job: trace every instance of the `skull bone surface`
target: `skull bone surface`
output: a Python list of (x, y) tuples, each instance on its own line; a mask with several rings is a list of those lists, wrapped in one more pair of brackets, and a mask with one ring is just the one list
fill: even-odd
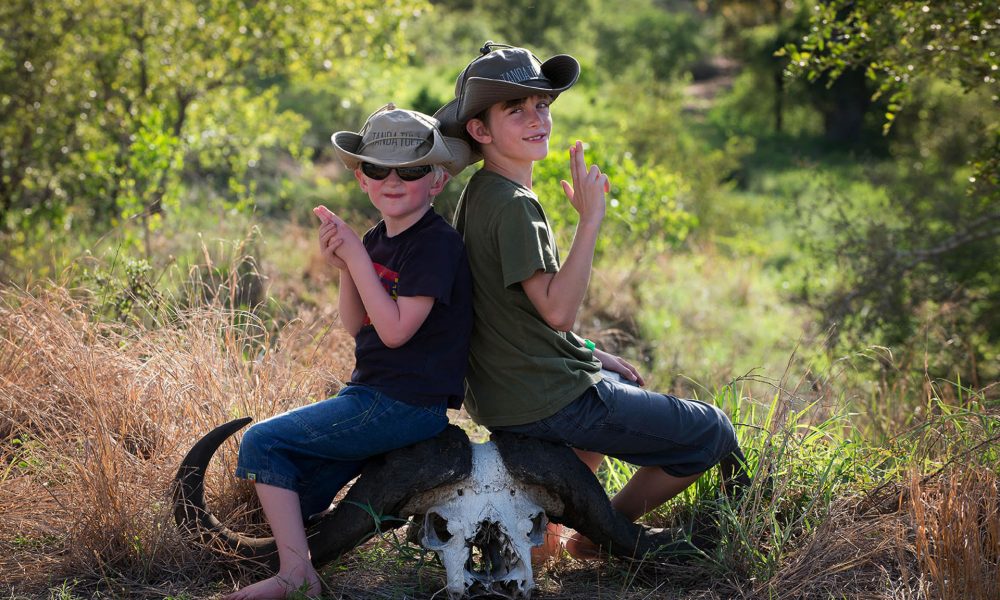
[(497, 596), (509, 598), (529, 598), (534, 587), (530, 553), (531, 548), (542, 543), (548, 520), (543, 505), (560, 510), (562, 506), (553, 506), (558, 502), (543, 491), (519, 484), (510, 476), (494, 443), (472, 444), (472, 473), (467, 480), (433, 491), (431, 496), (422, 498), (420, 503), (425, 507), (421, 541), (424, 547), (436, 552), (446, 569), (447, 591), (450, 598)]

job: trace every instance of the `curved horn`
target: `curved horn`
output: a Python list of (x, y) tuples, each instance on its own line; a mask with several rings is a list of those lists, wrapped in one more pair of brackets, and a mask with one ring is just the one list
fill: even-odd
[[(384, 516), (394, 515), (403, 508), (410, 496), (422, 493), (439, 486), (459, 481), (471, 474), (471, 450), (467, 435), (460, 428), (450, 425), (438, 436), (412, 446), (402, 448), (369, 460), (359, 477), (333, 511), (306, 524), (312, 561), (317, 566), (335, 560), (379, 531), (391, 530), (402, 525), (404, 520)], [(242, 418), (219, 426), (195, 444), (184, 459), (176, 477), (177, 484), (174, 491), (175, 519), (179, 526), (195, 531), (204, 543), (217, 543), (230, 552), (277, 571), (276, 546), (272, 537), (254, 538), (237, 533), (227, 528), (206, 509), (204, 499), (204, 479), (207, 466), (213, 454), (226, 439), (250, 422), (251, 418)]]
[(174, 496), (174, 518), (178, 526), (198, 534), (199, 538), (204, 544), (219, 544), (227, 551), (244, 558), (253, 560), (273, 570), (277, 569), (276, 547), (273, 538), (253, 538), (233, 531), (223, 525), (206, 507), (204, 497), (204, 481), (207, 467), (213, 455), (224, 441), (253, 420), (249, 417), (234, 420), (215, 428), (195, 444), (183, 459), (175, 479)]
[(313, 564), (319, 565), (332, 561), (378, 532), (394, 529), (404, 524), (408, 515), (400, 513), (411, 497), (468, 477), (472, 469), (471, 447), (466, 433), (457, 426), (449, 425), (440, 435), (417, 444), (393, 451), (369, 461), (357, 480), (332, 512), (317, 520), (307, 528)]
[(693, 548), (684, 538), (679, 540), (669, 532), (648, 528), (630, 521), (611, 506), (609, 498), (594, 475), (569, 447), (512, 433), (494, 432), (492, 436), (509, 471), (514, 478), (524, 483), (545, 487), (563, 501), (564, 509), (561, 515), (548, 515), (551, 520), (568, 525), (614, 555), (629, 558), (640, 557), (649, 552), (689, 554)]

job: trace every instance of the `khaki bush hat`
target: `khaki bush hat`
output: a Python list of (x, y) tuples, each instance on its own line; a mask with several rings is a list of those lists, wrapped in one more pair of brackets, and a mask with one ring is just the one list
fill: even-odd
[(396, 108), (394, 104), (390, 103), (374, 112), (366, 121), (360, 132), (339, 131), (330, 137), (340, 159), (348, 169), (354, 170), (363, 162), (389, 167), (402, 167), (428, 165), (440, 165), (453, 175), (457, 175), (471, 162), (469, 145), (461, 139), (445, 136), (440, 132), (438, 120), (419, 112)]
[(568, 55), (557, 55), (542, 62), (526, 49), (488, 42), (480, 49), (481, 55), (468, 64), (456, 81), (455, 98), (435, 113), (434, 117), (440, 121), (442, 133), (449, 136), (467, 138), (464, 125), (472, 118), (495, 103), (522, 98), (539, 93), (549, 93), (554, 98), (573, 85), (579, 77), (580, 67), (576, 59)]

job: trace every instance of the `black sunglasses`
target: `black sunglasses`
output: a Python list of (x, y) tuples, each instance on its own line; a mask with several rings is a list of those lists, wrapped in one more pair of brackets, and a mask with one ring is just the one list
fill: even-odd
[(387, 178), (394, 168), (400, 180), (407, 181), (415, 181), (422, 178), (432, 171), (432, 165), (425, 165), (405, 167), (390, 167), (378, 165), (366, 162), (361, 162), (361, 171), (368, 177), (372, 179), (381, 181)]

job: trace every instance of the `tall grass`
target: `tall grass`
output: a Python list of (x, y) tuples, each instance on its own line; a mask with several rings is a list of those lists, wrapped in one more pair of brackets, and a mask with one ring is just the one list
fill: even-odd
[[(170, 497), (171, 480), (183, 454), (209, 429), (236, 416), (248, 415), (259, 419), (333, 393), (353, 364), (353, 342), (326, 317), (308, 313), (282, 330), (277, 340), (250, 314), (209, 304), (160, 318), (113, 323), (94, 318), (95, 299), (80, 290), (52, 288), (29, 292), (6, 288), (0, 304), (0, 575), (0, 584), (31, 591), (68, 579), (86, 580), (113, 596), (127, 596), (144, 587), (154, 588), (198, 576), (206, 562), (179, 536), (173, 524)], [(232, 446), (222, 452), (207, 484), (213, 508), (234, 522), (246, 521), (253, 494), (230, 476), (235, 456)]]
[[(156, 308), (138, 302), (122, 320), (106, 312), (101, 294), (55, 285), (0, 290), (0, 585), (9, 588), (11, 597), (215, 597), (246, 579), (178, 533), (172, 522), (169, 486), (181, 457), (204, 432), (237, 415), (261, 418), (331, 394), (348, 375), (353, 361), (351, 339), (334, 325), (335, 315), (303, 302), (286, 324), (267, 323), (255, 312), (226, 307), (240, 276), (233, 266), (212, 295), (181, 292), (159, 298)], [(879, 400), (911, 408), (859, 415), (864, 405), (838, 391), (836, 378), (792, 378), (793, 367), (782, 378), (733, 381), (701, 396), (731, 414), (756, 482), (739, 502), (719, 502), (714, 471), (645, 522), (656, 527), (709, 520), (721, 531), (717, 547), (684, 564), (651, 558), (636, 563), (609, 559), (593, 567), (565, 557), (549, 562), (538, 574), (539, 597), (860, 598), (996, 598), (1000, 564), (1000, 541), (997, 473), (1000, 417), (981, 391), (930, 380), (920, 389), (896, 388)], [(422, 552), (395, 538), (374, 542), (322, 573), (330, 586), (352, 596), (429, 597), (443, 585), (441, 569)], [(207, 479), (208, 502), (219, 516), (236, 528), (264, 532), (251, 489), (231, 476), (236, 446), (231, 442), (221, 449)], [(610, 494), (620, 488), (630, 473), (629, 466), (609, 459), (599, 474)]]
[[(938, 397), (932, 400), (938, 414), (889, 438), (879, 437), (879, 429), (849, 410), (852, 404), (844, 399), (805, 402), (794, 389), (779, 388), (769, 400), (752, 399), (738, 381), (717, 391), (710, 400), (731, 414), (755, 481), (747, 494), (736, 502), (720, 502), (718, 474), (711, 472), (669, 504), (645, 518), (656, 526), (676, 526), (710, 518), (718, 528), (720, 544), (700, 556), (696, 567), (643, 565), (624, 568), (623, 579), (644, 581), (646, 587), (628, 590), (639, 598), (650, 585), (680, 585), (679, 594), (692, 593), (710, 580), (712, 597), (779, 598), (996, 598), (1000, 561), (997, 454), (1000, 445), (1000, 414), (981, 407), (982, 395), (959, 392), (968, 408), (957, 409)], [(619, 461), (607, 458), (598, 475), (611, 494), (620, 489), (635, 469)], [(834, 405), (839, 411), (823, 418)]]

